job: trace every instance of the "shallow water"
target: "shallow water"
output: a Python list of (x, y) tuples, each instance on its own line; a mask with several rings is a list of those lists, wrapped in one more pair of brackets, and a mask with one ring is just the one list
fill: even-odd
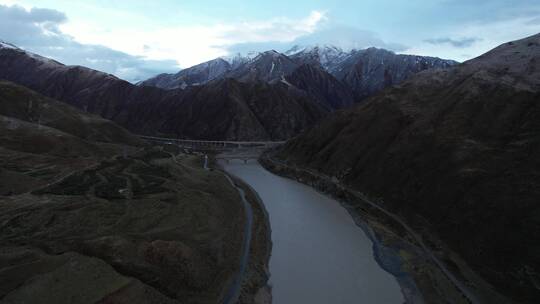
[(270, 266), (273, 304), (285, 304), (374, 303), (379, 304), (404, 303), (403, 296), (395, 278), (380, 267), (373, 256), (372, 242), (356, 224), (346, 210), (336, 201), (298, 182), (277, 176), (267, 171), (257, 163), (231, 162), (223, 165), (228, 172), (241, 178), (255, 189), (263, 201), (268, 212), (272, 231), (272, 239), (273, 245)]

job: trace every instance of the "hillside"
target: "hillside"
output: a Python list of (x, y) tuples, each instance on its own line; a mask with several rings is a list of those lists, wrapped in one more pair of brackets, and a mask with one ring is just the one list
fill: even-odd
[(352, 109), (336, 112), (312, 129), (291, 140), (277, 153), (277, 157), (291, 164), (317, 170), (374, 198), (380, 198), (386, 207), (398, 213), (426, 235), (436, 235), (460, 255), (475, 270), (498, 290), (520, 302), (535, 303), (540, 295), (538, 285), (540, 266), (540, 207), (538, 203), (540, 190), (540, 34), (525, 39), (505, 44), (477, 58), (447, 70), (435, 70), (423, 72), (399, 85), (384, 91)]
[(0, 81), (0, 115), (6, 116), (31, 123), (38, 124), (56, 129), (63, 132), (68, 133), (85, 140), (109, 143), (124, 144), (134, 146), (141, 146), (143, 142), (124, 129), (111, 122), (100, 117), (89, 113), (83, 113), (68, 105), (43, 96), (16, 84), (4, 81)]
[[(222, 300), (237, 272), (244, 228), (244, 210), (239, 194), (221, 173), (202, 170), (199, 156), (182, 154), (173, 159), (170, 154), (148, 146), (133, 135), (111, 122), (46, 97), (16, 84), (0, 81), (0, 228), (0, 303), (155, 303), (216, 303)], [(255, 262), (241, 299), (247, 302), (262, 284), (263, 273), (256, 273), (261, 266)], [(263, 255), (268, 248), (257, 248)], [(253, 229), (267, 229), (260, 224)]]
[(192, 87), (185, 91), (178, 103), (164, 104), (155, 109), (159, 114), (151, 112), (146, 114), (155, 117), (163, 117), (162, 121), (156, 121), (152, 118), (144, 119), (151, 125), (154, 121), (155, 130), (165, 133), (170, 130), (175, 130), (189, 138), (204, 139), (261, 140), (283, 140), (291, 137), (314, 124), (328, 113), (326, 109), (316, 103), (303, 92), (283, 83), (270, 84), (257, 82), (253, 83), (242, 83), (232, 79), (216, 80), (204, 86)]

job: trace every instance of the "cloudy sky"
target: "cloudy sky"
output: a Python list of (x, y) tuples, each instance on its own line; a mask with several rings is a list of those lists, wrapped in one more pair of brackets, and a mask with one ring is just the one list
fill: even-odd
[(504, 42), (540, 33), (540, 0), (326, 0), (267, 0), (263, 1), (171, 0), (86, 0), (0, 0), (0, 39), (68, 64), (79, 64), (111, 73), (127, 80), (135, 82), (162, 72), (171, 72), (217, 57), (242, 52), (272, 49), (283, 51), (295, 44), (332, 44), (345, 48), (383, 47), (401, 53), (435, 56), (463, 61), (474, 57)]

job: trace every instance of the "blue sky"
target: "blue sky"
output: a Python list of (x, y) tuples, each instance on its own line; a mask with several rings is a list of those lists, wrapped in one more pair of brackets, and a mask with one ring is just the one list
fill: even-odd
[(540, 0), (388, 0), (324, 1), (320, 0), (212, 1), (166, 0), (146, 1), (96, 0), (92, 1), (60, 0), (0, 0), (0, 39), (69, 64), (78, 64), (100, 69), (131, 81), (138, 81), (160, 72), (171, 72), (207, 60), (237, 52), (260, 51), (272, 48), (282, 51), (296, 44), (336, 44), (344, 48), (382, 47), (401, 53), (435, 56), (463, 61), (474, 57), (504, 42), (521, 38), (540, 32)]

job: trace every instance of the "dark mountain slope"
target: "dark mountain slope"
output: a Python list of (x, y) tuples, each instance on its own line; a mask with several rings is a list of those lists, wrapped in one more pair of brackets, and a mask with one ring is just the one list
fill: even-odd
[(83, 113), (68, 105), (49, 98), (47, 98), (24, 87), (5, 81), (0, 81), (0, 115), (13, 118), (31, 123), (56, 129), (63, 132), (71, 134), (79, 138), (90, 141), (132, 145), (137, 146), (143, 145), (142, 141), (124, 129), (111, 122), (100, 117), (89, 113)]
[(354, 102), (353, 92), (351, 91), (349, 87), (340, 82), (321, 68), (308, 64), (303, 64), (295, 70), (289, 75), (285, 77), (287, 82), (304, 91), (312, 98), (317, 101), (322, 106), (326, 108), (330, 111), (351, 106)]
[(336, 113), (312, 129), (292, 140), (278, 153), (279, 157), (292, 163), (321, 171), (373, 197), (381, 197), (388, 208), (397, 211), (411, 223), (421, 226), (427, 221), (427, 227), (460, 254), (470, 265), (499, 290), (519, 301), (535, 303), (540, 296), (538, 287), (540, 264), (540, 34), (526, 39), (505, 44), (480, 57), (448, 70), (435, 70), (423, 72), (400, 85), (386, 90), (353, 109)]
[(66, 66), (53, 60), (18, 49), (0, 47), (0, 79), (5, 79), (23, 85), (49, 97), (68, 103), (86, 111), (98, 114), (103, 117), (117, 121), (125, 125), (126, 121), (122, 121), (117, 118), (130, 105), (142, 103), (149, 99), (156, 100), (162, 99), (165, 92), (155, 88), (140, 88), (132, 85), (111, 75), (79, 66)]
[(185, 90), (166, 90), (145, 86), (136, 86), (107, 74), (77, 66), (66, 66), (52, 60), (14, 48), (0, 47), (0, 79), (5, 79), (21, 84), (52, 98), (62, 101), (120, 124), (134, 133), (222, 140), (279, 140), (288, 138), (315, 122), (327, 113), (325, 109), (296, 89), (280, 84), (271, 85), (255, 83), (235, 85), (236, 90), (218, 89), (225, 83), (232, 83), (237, 81), (214, 82), (203, 86), (190, 87)]
[(271, 84), (263, 83), (241, 83), (231, 78), (213, 82), (203, 86), (190, 88), (182, 98), (180, 107), (173, 104), (164, 104), (158, 109), (162, 113), (168, 113), (168, 117), (164, 118), (160, 123), (158, 130), (162, 132), (169, 130), (175, 130), (191, 138), (203, 138), (214, 139), (225, 138), (245, 140), (247, 139), (282, 140), (292, 137), (322, 118), (327, 112), (323, 107), (319, 106), (301, 92), (282, 83)]

